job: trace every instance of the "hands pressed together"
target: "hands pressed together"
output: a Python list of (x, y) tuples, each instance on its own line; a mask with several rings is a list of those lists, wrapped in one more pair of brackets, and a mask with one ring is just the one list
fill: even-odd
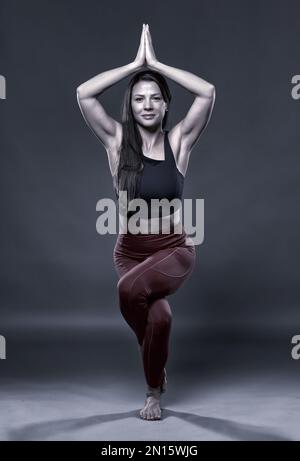
[(143, 24), (142, 34), (141, 35), (140, 44), (137, 55), (134, 61), (138, 66), (147, 66), (151, 67), (157, 63), (157, 58), (156, 58), (152, 42), (152, 40), (148, 24)]

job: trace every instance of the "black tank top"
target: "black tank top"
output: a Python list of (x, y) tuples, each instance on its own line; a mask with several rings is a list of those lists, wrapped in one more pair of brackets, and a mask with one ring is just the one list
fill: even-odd
[[(144, 167), (138, 179), (136, 198), (140, 198), (146, 201), (148, 206), (149, 211), (151, 204), (151, 199), (156, 199), (161, 200), (165, 198), (169, 201), (176, 199), (182, 200), (182, 196), (184, 187), (184, 177), (177, 167), (174, 155), (169, 142), (168, 130), (164, 130), (164, 152), (165, 156), (164, 160), (151, 159), (143, 154), (143, 161)], [(160, 207), (158, 211), (160, 217), (175, 212), (178, 208), (176, 205), (172, 208), (170, 213)], [(128, 211), (127, 216), (128, 218), (138, 210), (133, 211)], [(148, 216), (150, 219), (150, 212)]]

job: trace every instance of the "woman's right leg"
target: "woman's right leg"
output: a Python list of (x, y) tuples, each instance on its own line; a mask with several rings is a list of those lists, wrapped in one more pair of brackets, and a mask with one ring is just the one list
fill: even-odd
[[(144, 321), (141, 322), (142, 328), (137, 328), (136, 324), (132, 322), (130, 316), (125, 319), (135, 333), (138, 340), (146, 381), (149, 382), (148, 369), (157, 369), (155, 374), (161, 375), (161, 370), (163, 370), (163, 376), (159, 378), (162, 384), (164, 377), (164, 367), (168, 358), (170, 329), (171, 331), (172, 315), (171, 308), (166, 298), (148, 298), (148, 311)], [(126, 256), (114, 255), (114, 261), (116, 269), (120, 278), (140, 263), (138, 261)], [(152, 341), (154, 331), (156, 336), (160, 325), (164, 325), (164, 331), (160, 341), (156, 340)], [(153, 362), (153, 356), (156, 356), (156, 360)]]
[(157, 298), (159, 299), (149, 300), (148, 309), (148, 319), (145, 329), (144, 340), (141, 349), (144, 371), (147, 383), (151, 387), (157, 387), (162, 385), (165, 373), (164, 373), (169, 354), (169, 344), (172, 322), (172, 313), (170, 305), (166, 298)]
[[(168, 345), (172, 316), (170, 306), (164, 297), (175, 292), (192, 271), (195, 260), (195, 248), (175, 247), (157, 251), (140, 263), (135, 264), (129, 257), (129, 266), (127, 257), (117, 256), (117, 266), (122, 274), (118, 284), (120, 307), (123, 316), (136, 334), (139, 344), (143, 346), (144, 369), (148, 385), (153, 388), (159, 387), (162, 381), (164, 368), (168, 354)], [(129, 270), (126, 272), (127, 266)]]

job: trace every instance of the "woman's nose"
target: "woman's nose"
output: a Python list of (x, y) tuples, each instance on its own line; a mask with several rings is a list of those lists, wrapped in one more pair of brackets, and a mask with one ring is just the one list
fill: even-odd
[(146, 101), (144, 105), (144, 109), (147, 109), (152, 108), (152, 103), (150, 101)]

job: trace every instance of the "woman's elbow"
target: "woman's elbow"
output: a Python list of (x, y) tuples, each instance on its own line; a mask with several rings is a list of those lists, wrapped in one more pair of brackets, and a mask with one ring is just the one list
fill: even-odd
[(76, 95), (77, 99), (80, 99), (81, 97), (82, 86), (80, 84), (76, 89)]
[(212, 99), (215, 99), (216, 95), (216, 90), (214, 85), (212, 84), (211, 83), (208, 93), (208, 97)]

